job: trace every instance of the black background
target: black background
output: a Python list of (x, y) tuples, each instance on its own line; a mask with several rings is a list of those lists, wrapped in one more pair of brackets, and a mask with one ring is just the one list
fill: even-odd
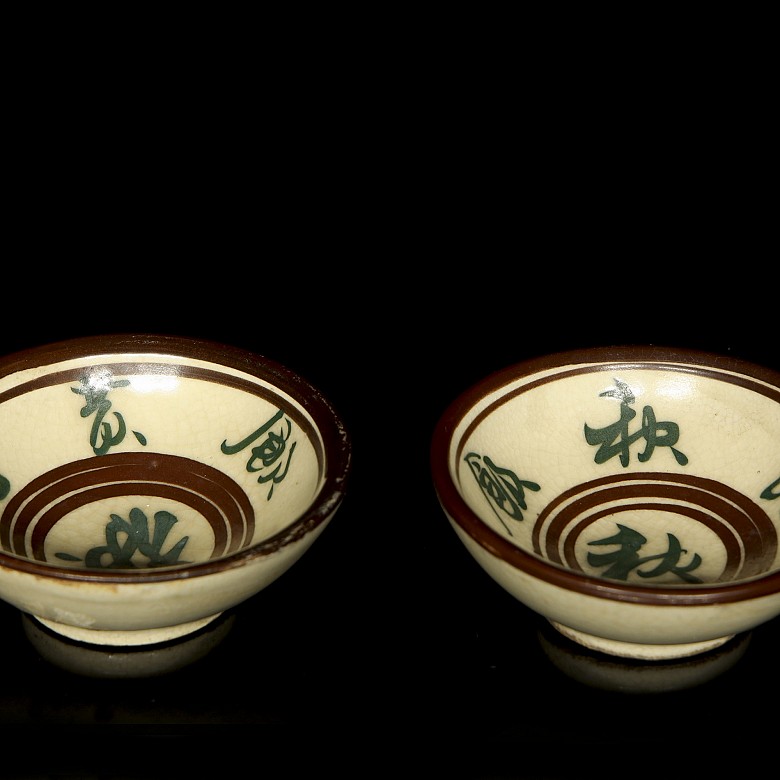
[[(195, 768), (263, 776), (314, 777), (320, 771), (359, 777), (558, 777), (698, 773), (772, 743), (771, 707), (778, 694), (778, 621), (755, 630), (745, 656), (728, 672), (694, 689), (644, 695), (596, 689), (560, 672), (541, 649), (542, 622), (492, 583), (462, 549), (435, 502), (427, 455), (434, 423), (454, 397), (489, 372), (542, 353), (607, 344), (662, 344), (726, 353), (779, 369), (776, 217), (759, 186), (766, 178), (759, 107), (729, 96), (743, 111), (738, 129), (723, 127), (723, 94), (669, 102), (646, 80), (636, 91), (563, 79), (554, 97), (529, 94), (516, 84), (486, 92), (484, 80), (470, 81), (464, 72), (443, 90), (432, 74), (424, 83), (377, 73), (372, 85), (325, 80), (267, 104), (263, 90), (225, 93), (214, 82), (153, 99), (123, 90), (127, 103), (85, 90), (78, 108), (56, 101), (56, 127), (16, 119), (18, 141), (4, 249), (0, 345), (3, 353), (83, 334), (160, 332), (200, 337), (244, 347), (284, 363), (317, 385), (339, 410), (353, 439), (353, 468), (346, 500), (326, 532), (294, 568), (237, 610), (231, 632), (204, 660), (160, 678), (106, 681), (73, 674), (40, 659), (25, 637), (17, 610), (2, 604), (0, 723), (9, 778), (34, 772), (93, 778), (138, 778)], [(14, 750), (19, 735), (38, 745), (33, 754)], [(46, 98), (64, 101), (62, 82)]]

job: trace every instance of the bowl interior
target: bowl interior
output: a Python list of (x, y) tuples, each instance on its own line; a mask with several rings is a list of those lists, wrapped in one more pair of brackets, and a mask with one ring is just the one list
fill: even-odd
[(651, 352), (542, 361), (501, 372), (464, 395), (454, 404), (437, 436), (446, 439), (447, 474), (462, 505), (450, 504), (448, 515), (482, 545), (494, 550), (513, 548), (573, 572), (642, 587), (714, 585), (750, 579), (779, 569), (778, 534), (780, 527), (780, 377), (762, 368), (701, 356), (661, 356)]
[(240, 362), (183, 354), (108, 351), (95, 355), (47, 356), (40, 366), (29, 360), (0, 375), (0, 550), (9, 556), (59, 568), (132, 572), (210, 562), (273, 539), (304, 515), (321, 491), (325, 480), (325, 445), (317, 422), (290, 388), (295, 385), (277, 369), (242, 368)]

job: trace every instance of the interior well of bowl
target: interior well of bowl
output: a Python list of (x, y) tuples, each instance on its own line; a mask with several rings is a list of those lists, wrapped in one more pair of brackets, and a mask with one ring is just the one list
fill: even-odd
[(595, 577), (645, 586), (713, 584), (747, 579), (780, 569), (780, 393), (777, 386), (713, 367), (628, 363), (564, 366), (516, 379), (488, 392), (462, 415), (451, 441), (450, 468), (461, 496), (488, 530), (470, 529), (477, 534), (494, 534), (514, 546), (557, 565)]
[(76, 358), (0, 377), (0, 550), (8, 555), (65, 568), (140, 570), (203, 562), (226, 556), (274, 537), (303, 515), (322, 487), (325, 468), (323, 446), (317, 427), (299, 402), (271, 382), (216, 363), (169, 355), (106, 355), (99, 358)]

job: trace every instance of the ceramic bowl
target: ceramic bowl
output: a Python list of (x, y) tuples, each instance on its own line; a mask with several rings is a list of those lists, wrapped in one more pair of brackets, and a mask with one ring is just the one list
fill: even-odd
[(500, 586), (571, 639), (591, 649), (628, 658), (660, 659), (682, 657), (709, 650), (780, 615), (780, 373), (730, 357), (688, 350), (629, 346), (583, 350), (540, 357), (500, 370), (459, 395), (445, 411), (432, 434), (431, 463), (434, 488), (445, 515), (470, 554)]
[(81, 338), (28, 349), (0, 358), (0, 597), (65, 638), (101, 645), (140, 645), (175, 640), (202, 628), (228, 609), (252, 597), (287, 571), (322, 533), (342, 503), (350, 468), (351, 442), (338, 414), (317, 388), (291, 370), (265, 357), (223, 344), (168, 335), (132, 334)]

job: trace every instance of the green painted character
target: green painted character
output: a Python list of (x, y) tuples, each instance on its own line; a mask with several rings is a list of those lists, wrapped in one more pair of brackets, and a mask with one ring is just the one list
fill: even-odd
[[(140, 509), (135, 508), (130, 511), (129, 522), (118, 515), (111, 513), (111, 519), (105, 529), (107, 544), (91, 548), (83, 559), (87, 568), (113, 568), (120, 569), (137, 568), (132, 559), (137, 552), (147, 559), (151, 567), (172, 565), (190, 562), (179, 560), (180, 556), (190, 537), (185, 536), (180, 539), (165, 553), (162, 549), (172, 528), (178, 521), (174, 515), (166, 511), (157, 511), (154, 516), (154, 531), (151, 538), (147, 516)], [(81, 560), (75, 556), (65, 553), (57, 553), (56, 557), (65, 560)]]
[[(220, 446), (223, 454), (234, 455), (260, 439), (250, 450), (251, 454), (246, 465), (246, 471), (258, 474), (257, 482), (261, 484), (271, 481), (271, 487), (267, 496), (267, 500), (271, 499), (275, 485), (283, 480), (288, 472), (297, 442), (292, 442), (288, 449), (288, 443), (292, 430), (292, 424), (281, 409), (257, 429), (242, 440), (230, 446), (225, 439)], [(277, 423), (281, 424), (278, 430), (272, 429)]]
[(614, 380), (618, 389), (602, 392), (601, 396), (619, 397), (621, 400), (619, 421), (599, 429), (584, 425), (584, 436), (589, 445), (599, 445), (594, 462), (601, 464), (618, 455), (622, 466), (627, 467), (630, 460), (630, 446), (641, 439), (645, 439), (645, 449), (636, 456), (641, 463), (649, 460), (657, 447), (668, 447), (680, 465), (686, 465), (688, 461), (687, 457), (674, 447), (679, 438), (679, 426), (673, 422), (657, 422), (653, 407), (646, 405), (643, 409), (641, 427), (633, 433), (629, 433), (630, 422), (636, 417), (637, 413), (630, 405), (634, 403), (635, 398), (629, 386), (619, 380)]
[[(540, 490), (540, 486), (536, 483), (528, 480), (522, 480), (510, 469), (499, 467), (487, 456), (482, 457), (476, 453), (472, 452), (463, 458), (468, 464), (483, 493), (495, 508), (501, 511), (515, 521), (523, 521), (523, 511), (527, 509), (525, 494), (526, 489), (536, 491)], [(504, 527), (511, 535), (511, 531), (498, 513), (496, 514)]]
[[(625, 581), (634, 569), (639, 577), (648, 578), (655, 577), (671, 572), (686, 582), (696, 583), (702, 581), (689, 573), (699, 567), (702, 561), (698, 554), (694, 554), (690, 563), (686, 566), (679, 566), (680, 557), (688, 551), (682, 548), (679, 541), (673, 534), (667, 533), (669, 545), (666, 552), (643, 557), (639, 555), (639, 550), (648, 541), (646, 537), (637, 531), (621, 524), (617, 524), (619, 531), (612, 536), (588, 543), (592, 545), (617, 545), (620, 549), (607, 553), (599, 553), (589, 552), (587, 558), (589, 565), (598, 568), (605, 566), (609, 567), (602, 573), (604, 577)], [(637, 568), (652, 560), (659, 560), (658, 565), (654, 569), (641, 571)]]

